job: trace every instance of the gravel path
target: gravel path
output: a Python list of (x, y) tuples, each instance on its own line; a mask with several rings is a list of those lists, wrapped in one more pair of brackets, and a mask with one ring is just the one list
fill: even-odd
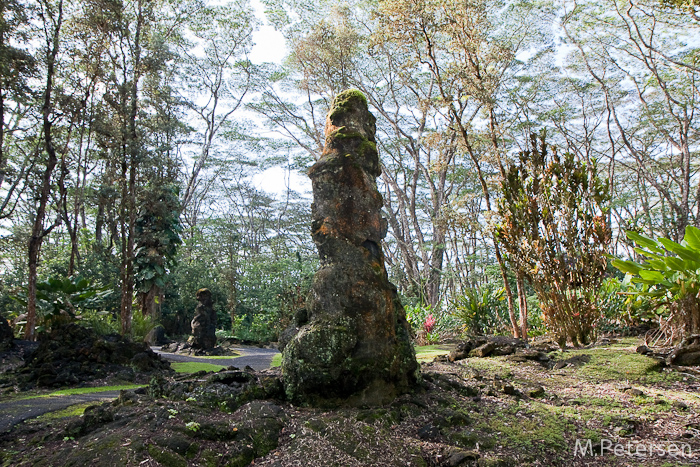
[[(98, 402), (115, 399), (119, 395), (119, 391), (105, 391), (93, 393), (77, 395), (55, 396), (0, 402), (0, 433), (7, 431), (20, 422), (37, 417), (46, 413), (64, 409), (73, 405), (89, 402)], [(204, 358), (175, 354), (161, 351), (156, 347), (152, 349), (167, 360), (175, 362), (201, 362), (242, 368), (249, 366), (256, 370), (261, 370), (269, 368), (273, 356), (279, 352), (277, 350), (254, 347), (241, 347), (232, 349), (243, 354), (238, 357)]]

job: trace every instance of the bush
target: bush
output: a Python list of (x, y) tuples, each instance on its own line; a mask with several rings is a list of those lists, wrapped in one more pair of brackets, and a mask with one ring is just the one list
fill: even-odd
[[(54, 327), (61, 324), (75, 321), (84, 311), (97, 308), (103, 299), (110, 292), (105, 292), (104, 288), (94, 285), (88, 280), (77, 277), (67, 277), (63, 278), (51, 277), (46, 280), (37, 282), (36, 288), (37, 310), (37, 332), (49, 331)], [(16, 296), (10, 297), (26, 308), (27, 304), (27, 289), (23, 287), (21, 292)]]
[(501, 198), (498, 202), (498, 213), (502, 220), (496, 229), (497, 239), (507, 254), (508, 263), (516, 270), (516, 276), (524, 278), (531, 284), (539, 300), (545, 324), (554, 334), (562, 347), (569, 340), (576, 346), (590, 343), (595, 337), (595, 326), (600, 314), (598, 299), (598, 290), (606, 270), (605, 254), (611, 239), (611, 232), (605, 218), (609, 208), (609, 194), (606, 181), (598, 177), (595, 160), (590, 165), (578, 160), (570, 153), (558, 155), (556, 148), (545, 143), (545, 132), (541, 136), (531, 135), (531, 149), (520, 153), (518, 163), (509, 166), (501, 182)]
[(261, 343), (265, 343), (276, 340), (278, 335), (275, 326), (276, 321), (275, 316), (264, 313), (239, 316), (235, 317), (232, 332), (234, 337), (241, 340), (252, 341)]
[(150, 315), (144, 315), (141, 310), (135, 309), (132, 315), (132, 339), (136, 342), (140, 342), (144, 341), (149, 332), (158, 324), (154, 317)]

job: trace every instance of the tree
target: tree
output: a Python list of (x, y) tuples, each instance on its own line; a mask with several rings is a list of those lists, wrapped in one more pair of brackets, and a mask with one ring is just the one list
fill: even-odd
[[(567, 39), (575, 48), (568, 64), (571, 75), (586, 85), (589, 93), (600, 93), (603, 98), (595, 110), (602, 123), (598, 132), (598, 152), (606, 154), (611, 178), (618, 169), (628, 176), (633, 173), (638, 181), (631, 201), (640, 205), (641, 212), (626, 212), (622, 208), (617, 212), (618, 222), (636, 228), (642, 228), (653, 236), (656, 231), (679, 242), (687, 225), (698, 225), (700, 209), (697, 168), (693, 162), (700, 132), (695, 110), (699, 96), (698, 79), (700, 71), (697, 64), (698, 49), (689, 39), (697, 36), (699, 24), (691, 16), (681, 15), (657, 1), (607, 2), (581, 2), (563, 14), (562, 23)], [(623, 184), (617, 183), (618, 190), (622, 191)]]
[(554, 332), (563, 348), (568, 338), (575, 346), (591, 342), (599, 314), (597, 295), (607, 265), (606, 254), (612, 233), (606, 222), (607, 203), (609, 199), (607, 184), (598, 177), (595, 162), (588, 164), (577, 161), (571, 153), (558, 154), (556, 148), (547, 146), (543, 131), (541, 136), (531, 135), (531, 149), (520, 153), (519, 162), (508, 167), (501, 185), (502, 198), (498, 202), (498, 213), (502, 220), (496, 231), (497, 237), (507, 254), (508, 262), (530, 282), (536, 292), (548, 326)]
[(137, 299), (141, 312), (146, 316), (156, 317), (156, 303), (162, 303), (163, 298), (162, 292), (165, 287), (168, 273), (175, 265), (177, 249), (181, 242), (180, 236), (181, 228), (179, 217), (180, 209), (177, 186), (153, 184), (144, 189), (141, 195), (140, 211), (136, 221), (135, 231), (136, 239), (135, 262), (135, 281), (138, 292)]
[[(531, 7), (510, 1), (505, 7), (489, 1), (463, 2), (455, 1), (439, 2), (426, 2), (411, 0), (392, 0), (381, 4), (378, 10), (380, 35), (408, 52), (412, 58), (404, 67), (426, 67), (433, 77), (443, 111), (447, 114), (454, 127), (462, 149), (471, 161), (481, 187), (486, 211), (491, 212), (493, 207), (491, 190), (492, 174), (504, 175), (505, 150), (503, 120), (498, 113), (504, 83), (515, 75), (516, 53), (537, 34), (538, 21)], [(494, 239), (493, 250), (499, 266), (506, 291), (513, 334), (521, 337), (521, 331), (514, 313), (513, 295), (507, 277), (507, 270), (498, 243)], [(521, 307), (525, 304), (524, 291), (519, 287), (518, 293)]]
[(239, 132), (231, 117), (241, 108), (249, 91), (255, 87), (253, 67), (247, 56), (252, 46), (252, 35), (258, 23), (247, 1), (242, 0), (219, 6), (198, 8), (187, 23), (195, 39), (180, 44), (182, 61), (180, 74), (184, 93), (189, 96), (188, 107), (200, 120), (201, 141), (198, 145), (199, 152), (186, 179), (181, 202), (182, 215), (190, 226), (196, 225), (199, 209), (194, 197), (204, 195), (209, 184), (205, 183), (203, 188), (200, 173), (208, 167), (211, 151), (218, 151), (217, 136), (223, 130), (229, 133)]
[(63, 1), (59, 0), (56, 4), (47, 1), (40, 4), (40, 16), (43, 22), (45, 46), (44, 52), (45, 72), (45, 82), (42, 98), (42, 130), (43, 144), (38, 149), (46, 154), (45, 166), (41, 178), (41, 184), (30, 238), (28, 244), (28, 250), (27, 321), (24, 338), (28, 340), (34, 340), (37, 316), (36, 311), (37, 277), (37, 271), (41, 246), (43, 240), (57, 224), (55, 223), (45, 228), (44, 224), (52, 183), (53, 171), (57, 163), (57, 157), (53, 131), (54, 115), (54, 81), (56, 77), (57, 56), (59, 52), (61, 31), (63, 24)]
[(4, 190), (4, 195), (0, 203), (0, 218), (6, 218), (14, 211), (13, 207), (17, 199), (17, 190), (21, 188), (27, 171), (33, 169), (34, 159), (26, 157), (20, 160), (18, 167), (11, 167), (12, 151), (8, 151), (8, 146), (13, 145), (7, 140), (16, 138), (15, 134), (20, 132), (19, 127), (23, 110), (33, 99), (33, 92), (27, 80), (37, 76), (38, 68), (37, 60), (29, 51), (15, 46), (14, 43), (25, 41), (28, 36), (26, 29), (29, 6), (14, 0), (2, 0), (0, 4), (0, 188)]

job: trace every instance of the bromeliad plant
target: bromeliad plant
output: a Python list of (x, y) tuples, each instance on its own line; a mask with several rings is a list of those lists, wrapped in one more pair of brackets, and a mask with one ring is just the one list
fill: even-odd
[(461, 296), (456, 297), (451, 304), (452, 313), (462, 324), (462, 331), (471, 335), (480, 335), (486, 333), (500, 334), (508, 329), (505, 323), (508, 314), (505, 302), (505, 289), (492, 284), (487, 284), (481, 287), (466, 289)]
[(633, 284), (639, 284), (641, 288), (626, 293), (649, 299), (656, 305), (666, 324), (666, 331), (671, 341), (677, 341), (682, 338), (700, 332), (700, 229), (689, 225), (685, 231), (685, 236), (680, 244), (669, 239), (661, 237), (656, 240), (632, 231), (626, 232), (627, 237), (636, 244), (635, 251), (646, 259), (643, 263), (613, 258), (612, 265), (621, 271), (629, 275)]

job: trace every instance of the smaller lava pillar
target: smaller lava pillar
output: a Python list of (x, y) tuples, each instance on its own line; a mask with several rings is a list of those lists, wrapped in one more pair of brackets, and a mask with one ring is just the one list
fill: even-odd
[(327, 117), (325, 133), (325, 146), (321, 159), (308, 171), (313, 187), (314, 202), (312, 206), (312, 236), (320, 255), (321, 267), (315, 275), (306, 304), (307, 320), (283, 351), (282, 367), (286, 394), (293, 402), (317, 405), (381, 405), (414, 388), (420, 375), (404, 309), (398, 297), (396, 287), (388, 281), (381, 241), (386, 234), (387, 225), (381, 214), (383, 201), (375, 182), (381, 171), (375, 139), (375, 117), (369, 112), (366, 99), (358, 90), (347, 90), (336, 96)]

